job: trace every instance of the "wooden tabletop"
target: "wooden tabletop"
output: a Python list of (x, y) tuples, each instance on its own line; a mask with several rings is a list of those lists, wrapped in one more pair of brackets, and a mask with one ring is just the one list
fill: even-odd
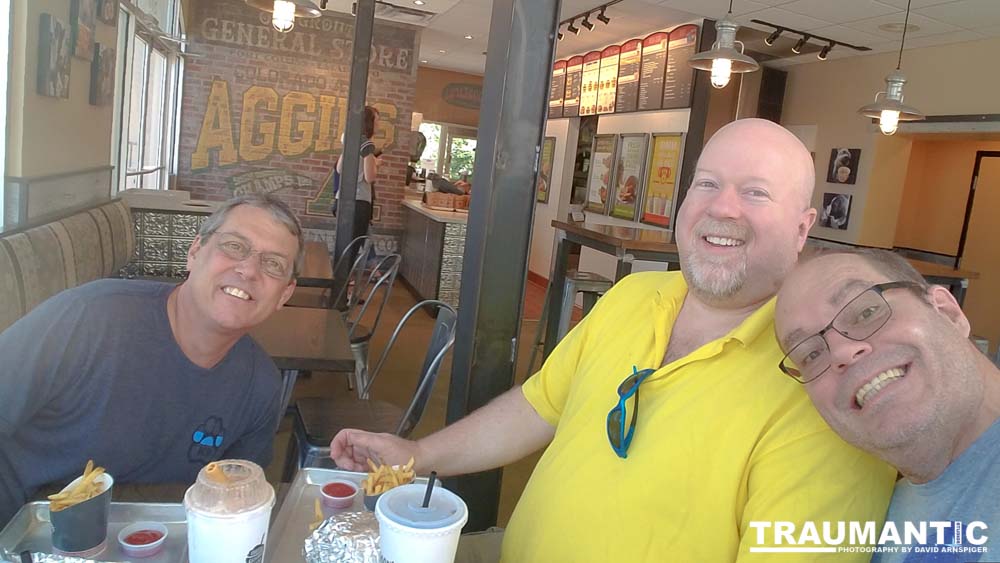
[(302, 269), (299, 275), (300, 280), (304, 278), (311, 279), (332, 280), (332, 267), (330, 259), (330, 254), (325, 243), (314, 241), (305, 242), (305, 254)]
[(577, 222), (553, 220), (551, 224), (554, 228), (601, 243), (611, 245), (624, 250), (640, 250), (653, 252), (678, 253), (677, 246), (670, 242), (672, 232), (663, 230), (606, 225), (587, 222)]
[(931, 277), (961, 279), (978, 279), (981, 275), (977, 272), (953, 268), (949, 266), (928, 262), (908, 258), (908, 262), (922, 275), (926, 277)]
[(347, 327), (340, 312), (334, 309), (295, 307), (284, 307), (273, 314), (263, 323), (251, 331), (251, 336), (272, 358), (281, 370), (313, 370), (349, 372), (354, 370), (355, 361), (350, 348)]

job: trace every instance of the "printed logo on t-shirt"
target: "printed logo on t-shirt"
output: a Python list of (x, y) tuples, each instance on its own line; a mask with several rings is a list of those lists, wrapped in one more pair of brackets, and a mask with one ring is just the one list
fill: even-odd
[(189, 448), (188, 453), (189, 461), (196, 463), (207, 463), (215, 461), (221, 457), (224, 440), (225, 428), (222, 419), (212, 415), (203, 423), (196, 428), (192, 434), (192, 443)]

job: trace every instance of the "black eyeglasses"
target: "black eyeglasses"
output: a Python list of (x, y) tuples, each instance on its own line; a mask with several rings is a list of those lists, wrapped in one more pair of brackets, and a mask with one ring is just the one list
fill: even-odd
[[(628, 449), (634, 435), (638, 410), (639, 396), (638, 397), (639, 387), (648, 377), (654, 373), (655, 369), (646, 369), (639, 371), (633, 365), (633, 373), (620, 383), (617, 390), (619, 397), (617, 404), (612, 408), (607, 417), (607, 432), (610, 445), (619, 457), (626, 458)], [(625, 424), (626, 414), (626, 401), (634, 395), (635, 403), (627, 430)]]
[(922, 289), (922, 284), (908, 281), (898, 281), (874, 285), (850, 300), (823, 329), (799, 342), (785, 355), (779, 365), (780, 370), (802, 384), (815, 380), (828, 370), (831, 364), (830, 351), (825, 334), (832, 330), (851, 340), (862, 341), (872, 336), (886, 324), (892, 315), (892, 310), (882, 293), (891, 289), (899, 288)]

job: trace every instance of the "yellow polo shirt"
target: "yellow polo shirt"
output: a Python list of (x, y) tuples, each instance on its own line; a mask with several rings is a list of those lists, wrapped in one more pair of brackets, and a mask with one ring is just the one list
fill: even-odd
[[(785, 562), (815, 561), (866, 562), (871, 554), (783, 554), (751, 553), (757, 538), (750, 521), (793, 522), (800, 532), (805, 521), (876, 521), (881, 527), (896, 475), (889, 466), (843, 442), (819, 417), (801, 386), (777, 370), (782, 355), (773, 333), (773, 299), (728, 334), (665, 366), (660, 366), (688, 287), (679, 271), (634, 274), (620, 281), (558, 346), (539, 372), (522, 385), (524, 396), (541, 416), (558, 430), (537, 465), (512, 516), (504, 538), (502, 561), (512, 563), (677, 561), (718, 562), (771, 560)], [(636, 431), (626, 459), (618, 458), (608, 443), (606, 417), (618, 401), (617, 388), (633, 369), (660, 368), (642, 384)], [(768, 533), (762, 546), (771, 545), (773, 534)], [(635, 401), (627, 401), (629, 419)]]

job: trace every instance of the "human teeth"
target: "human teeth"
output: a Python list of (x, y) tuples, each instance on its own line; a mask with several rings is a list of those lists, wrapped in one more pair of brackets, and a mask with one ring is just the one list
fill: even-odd
[(863, 407), (865, 403), (881, 390), (887, 386), (889, 382), (893, 381), (902, 377), (906, 372), (901, 368), (892, 368), (880, 374), (862, 387), (856, 394), (856, 401), (859, 407)]
[(251, 295), (237, 288), (228, 286), (223, 288), (223, 292), (231, 296), (244, 300), (249, 300)]
[(705, 236), (706, 240), (712, 244), (722, 246), (738, 246), (743, 244), (743, 241), (735, 239), (728, 238), (715, 236)]

